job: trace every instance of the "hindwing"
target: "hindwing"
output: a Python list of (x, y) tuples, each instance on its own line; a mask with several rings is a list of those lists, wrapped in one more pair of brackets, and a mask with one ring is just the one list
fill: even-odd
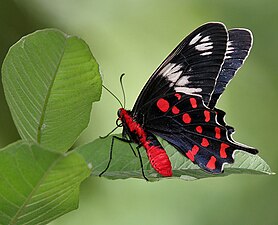
[(212, 108), (215, 106), (219, 98), (224, 91), (226, 87), (238, 70), (241, 67), (248, 56), (252, 45), (252, 34), (249, 30), (245, 29), (232, 29), (228, 31), (229, 38), (227, 46), (227, 50), (225, 54), (224, 62), (222, 66), (218, 77), (216, 81), (216, 84), (209, 103), (209, 107)]
[(213, 110), (207, 107), (199, 96), (192, 96), (181, 93), (174, 93), (176, 94), (166, 96), (160, 98), (153, 104), (145, 115), (144, 128), (150, 132), (155, 134), (166, 140), (184, 155), (189, 158), (192, 162), (197, 164), (205, 170), (214, 173), (219, 173), (223, 171), (223, 163), (234, 163), (233, 154), (236, 149), (245, 151), (254, 154), (258, 152), (256, 149), (240, 144), (232, 140), (231, 135), (229, 128), (218, 122), (223, 116), (222, 114), (218, 119), (218, 112), (223, 112)]

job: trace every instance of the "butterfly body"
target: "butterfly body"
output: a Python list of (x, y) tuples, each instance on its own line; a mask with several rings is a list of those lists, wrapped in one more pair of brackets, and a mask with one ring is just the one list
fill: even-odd
[(118, 112), (119, 119), (121, 120), (124, 128), (124, 131), (129, 137), (131, 141), (139, 145), (144, 147), (147, 153), (147, 155), (152, 166), (157, 172), (163, 176), (172, 176), (172, 169), (170, 161), (166, 152), (156, 138), (156, 137), (151, 134), (146, 133), (145, 131), (139, 123), (135, 121), (133, 117), (131, 116), (130, 111), (128, 111), (122, 108), (120, 108)]
[(230, 81), (241, 66), (248, 55), (252, 44), (252, 37), (251, 32), (245, 29), (235, 29), (229, 30), (221, 23), (207, 23), (198, 28), (186, 37), (169, 55), (152, 75), (142, 90), (132, 110), (119, 109), (118, 116), (122, 123), (123, 129), (123, 138), (145, 148), (151, 165), (161, 176), (172, 176), (172, 167), (168, 156), (156, 137), (160, 137), (176, 148), (182, 154), (205, 171), (215, 174), (223, 172), (225, 163), (234, 163), (234, 152), (239, 149), (256, 155), (257, 150), (237, 142), (232, 139), (234, 128), (226, 124), (224, 118), (225, 112), (214, 107)]

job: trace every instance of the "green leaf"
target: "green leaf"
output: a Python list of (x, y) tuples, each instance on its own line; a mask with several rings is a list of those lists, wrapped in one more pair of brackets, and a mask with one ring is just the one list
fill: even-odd
[(78, 207), (79, 183), (89, 176), (90, 170), (82, 157), (78, 154), (74, 152), (67, 154), (49, 151), (42, 148), (37, 145), (19, 141), (6, 147), (0, 151), (0, 224), (45, 224), (62, 215)]
[(11, 47), (4, 61), (2, 68), (2, 77), (5, 95), (15, 123), (21, 137), (25, 140), (30, 140), (39, 143), (48, 148), (61, 151), (65, 151), (69, 149), (80, 134), (87, 126), (89, 121), (92, 102), (99, 100), (101, 92), (101, 79), (98, 65), (85, 42), (77, 37), (68, 35), (54, 29), (48, 29), (37, 31), (24, 37)]
[[(180, 178), (186, 180), (192, 180), (209, 177), (219, 177), (237, 173), (254, 174), (272, 174), (270, 168), (263, 159), (256, 155), (254, 155), (241, 151), (236, 152), (235, 157), (235, 163), (233, 164), (225, 165), (225, 170), (223, 174), (213, 175), (205, 172), (180, 153), (172, 146), (165, 141), (159, 138), (160, 142), (165, 149), (170, 159), (172, 166), (174, 178)], [(139, 158), (134, 156), (133, 152), (128, 144), (117, 140), (115, 140), (113, 148), (113, 155), (111, 164), (107, 172), (102, 176), (112, 179), (140, 178), (144, 178), (142, 176)], [(99, 175), (105, 168), (108, 162), (111, 142), (111, 135), (107, 139), (98, 139), (84, 146), (80, 146), (76, 151), (82, 154), (87, 162), (92, 164), (93, 168), (93, 175)], [(140, 150), (142, 157), (144, 167), (144, 171), (147, 177), (151, 180), (158, 180), (162, 178), (150, 165), (145, 151), (142, 147)], [(136, 145), (132, 146), (136, 149)]]

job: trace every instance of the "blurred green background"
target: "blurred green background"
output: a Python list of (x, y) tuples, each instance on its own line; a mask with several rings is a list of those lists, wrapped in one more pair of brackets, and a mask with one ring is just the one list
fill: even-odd
[[(88, 43), (101, 68), (105, 85), (111, 89), (117, 96), (121, 97), (121, 90), (118, 82), (120, 74), (126, 72), (125, 87), (127, 95), (127, 108), (131, 108), (138, 94), (150, 75), (174, 47), (191, 31), (203, 23), (210, 21), (222, 21), (229, 27), (245, 27), (252, 30), (254, 37), (254, 46), (249, 58), (221, 99), (218, 106), (227, 112), (227, 122), (237, 128), (235, 139), (258, 148), (262, 157), (268, 162), (273, 171), (278, 171), (277, 131), (278, 123), (277, 115), (278, 83), (277, 69), (278, 35), (278, 2), (274, 0), (260, 1), (251, 1), (235, 0), (231, 1), (217, 0), (208, 1), (156, 0), (47, 0), (0, 0), (0, 59), (1, 63), (9, 47), (22, 36), (39, 29), (50, 27), (58, 28), (70, 34), (78, 35)], [(101, 178), (90, 178), (81, 185), (80, 209), (63, 216), (50, 224), (55, 225), (67, 224), (104, 225), (117, 224), (142, 225), (166, 225), (170, 224), (185, 225), (237, 224), (268, 225), (278, 225), (278, 181), (277, 176), (234, 175), (228, 177), (207, 179), (191, 182), (176, 180), (164, 180), (160, 182), (152, 183), (134, 179), (112, 181)], [(107, 134), (115, 125), (116, 113), (119, 106), (111, 96), (104, 91), (101, 101), (94, 105), (90, 124), (75, 144), (79, 145), (90, 141), (101, 135)], [(19, 138), (5, 102), (1, 84), (0, 93), (0, 148)]]

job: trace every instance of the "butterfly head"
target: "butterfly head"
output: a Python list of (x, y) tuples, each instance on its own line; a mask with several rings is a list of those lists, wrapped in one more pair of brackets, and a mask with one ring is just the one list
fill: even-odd
[(120, 108), (119, 110), (118, 108), (117, 115), (119, 119), (121, 119), (123, 115), (123, 111), (126, 111), (122, 108)]

